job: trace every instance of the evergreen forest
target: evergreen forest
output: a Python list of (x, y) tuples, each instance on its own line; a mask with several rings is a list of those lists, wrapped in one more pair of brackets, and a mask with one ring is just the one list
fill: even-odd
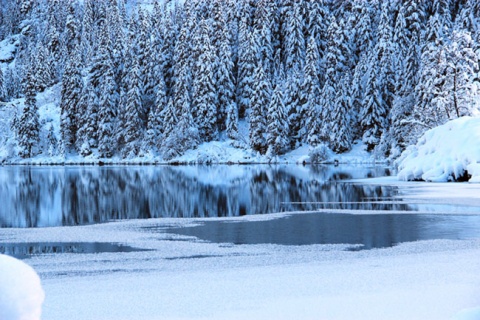
[[(9, 124), (17, 155), (22, 158), (31, 158), (42, 152), (66, 157), (73, 155), (131, 159), (150, 152), (166, 160), (173, 159), (205, 142), (227, 140), (235, 147), (249, 149), (264, 155), (277, 156), (306, 144), (312, 148), (327, 147), (337, 153), (348, 152), (358, 140), (366, 145), (367, 150), (386, 158), (395, 159), (427, 130), (459, 117), (478, 114), (480, 102), (480, 2), (476, 0), (169, 0), (162, 1), (105, 0), (0, 0), (0, 48), (12, 44), (15, 48), (13, 56), (0, 61), (0, 102), (23, 101)], [(58, 85), (59, 131), (55, 132), (52, 126), (42, 126), (39, 120), (39, 94)], [(47, 143), (40, 143), (41, 137), (46, 137)]]

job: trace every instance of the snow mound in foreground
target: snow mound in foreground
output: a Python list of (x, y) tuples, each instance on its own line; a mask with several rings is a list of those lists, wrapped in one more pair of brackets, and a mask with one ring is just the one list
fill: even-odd
[(470, 177), (469, 182), (480, 182), (480, 117), (463, 117), (448, 122), (445, 124), (427, 131), (419, 140), (415, 146), (411, 146), (406, 149), (396, 163), (399, 171), (398, 176), (399, 179), (408, 181), (415, 180), (420, 180), (436, 182), (457, 181)]
[(28, 265), (14, 258), (0, 254), (0, 319), (17, 320), (36, 320), (41, 318), (41, 307), (44, 300), (44, 292), (41, 286), (40, 279), (36, 272)]

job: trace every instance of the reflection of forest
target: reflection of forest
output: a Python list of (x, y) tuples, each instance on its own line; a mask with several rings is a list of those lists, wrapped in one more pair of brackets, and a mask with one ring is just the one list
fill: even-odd
[[(130, 219), (160, 217), (210, 217), (233, 216), (297, 210), (314, 210), (323, 207), (318, 202), (343, 202), (342, 208), (363, 209), (401, 209), (398, 205), (345, 203), (362, 201), (391, 196), (395, 190), (390, 187), (350, 184), (339, 179), (351, 178), (351, 174), (339, 168), (323, 167), (301, 168), (294, 166), (214, 166), (210, 167), (92, 167), (66, 168), (8, 167), (0, 168), (0, 227), (30, 227), (56, 225), (76, 225), (103, 222), (114, 219)], [(360, 168), (362, 176), (386, 174)], [(313, 203), (294, 204), (290, 202), (317, 202)]]

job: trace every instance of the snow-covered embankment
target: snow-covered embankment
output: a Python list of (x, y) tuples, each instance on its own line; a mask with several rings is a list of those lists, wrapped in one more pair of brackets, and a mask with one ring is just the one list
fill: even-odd
[(451, 121), (441, 126), (429, 130), (421, 137), (416, 145), (408, 147), (402, 154), (396, 163), (399, 171), (398, 176), (399, 180), (419, 180), (437, 182), (467, 180), (470, 182), (480, 182), (480, 117), (463, 117)]

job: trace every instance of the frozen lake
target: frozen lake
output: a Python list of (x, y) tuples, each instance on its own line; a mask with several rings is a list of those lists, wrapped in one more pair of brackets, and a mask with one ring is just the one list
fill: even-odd
[(480, 186), (473, 184), (404, 183), (388, 177), (389, 169), (360, 167), (258, 166), (173, 167), (0, 167), (0, 252), (21, 258), (39, 273), (46, 296), (43, 312), (43, 319), (69, 319), (81, 317), (91, 319), (263, 319), (267, 318), (383, 319), (396, 315), (398, 319), (467, 319), (456, 315), (468, 313), (478, 315), (480, 252)]
[[(209, 218), (251, 216), (271, 213), (292, 212), (297, 214), (261, 221), (207, 221), (193, 227), (169, 228), (162, 227), (157, 231), (189, 236), (215, 243), (299, 245), (322, 244), (346, 244), (357, 245), (359, 250), (392, 246), (401, 243), (421, 240), (478, 238), (480, 234), (480, 215), (478, 206), (405, 200), (399, 195), (397, 186), (368, 184), (354, 179), (388, 176), (391, 172), (384, 167), (267, 165), (243, 166), (163, 166), (73, 167), (32, 167), (24, 166), (0, 167), (0, 228), (30, 228), (95, 224), (118, 220), (158, 218)], [(51, 253), (53, 249), (38, 243), (29, 243), (0, 248), (4, 252), (18, 252), (17, 256), (28, 256), (28, 251), (36, 254)], [(55, 245), (55, 252), (96, 252), (85, 249), (102, 246), (116, 252), (106, 244), (76, 244), (80, 249), (67, 243)], [(149, 232), (157, 232), (156, 228), (150, 228)], [(351, 214), (362, 211), (361, 215)]]

